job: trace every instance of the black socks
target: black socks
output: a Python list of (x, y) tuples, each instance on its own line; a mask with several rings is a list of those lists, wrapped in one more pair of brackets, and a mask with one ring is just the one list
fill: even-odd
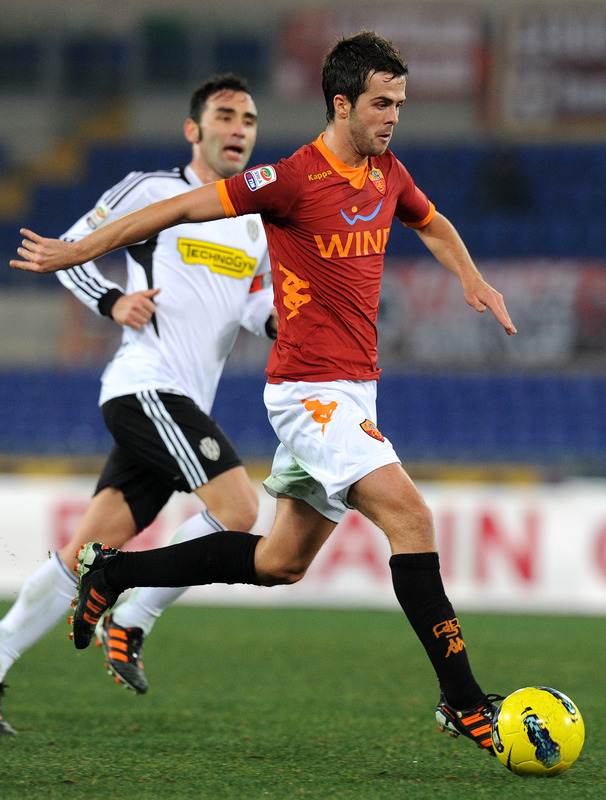
[(398, 600), (410, 623), (427, 652), (447, 701), (457, 709), (463, 709), (475, 706), (483, 700), (484, 694), (473, 676), (459, 624), (453, 608), (445, 593), (439, 569), (439, 560), (437, 552), (414, 554), (400, 554), (392, 556), (390, 560), (394, 589)]
[(136, 586), (165, 587), (177, 587), (218, 583), (243, 583), (259, 585), (254, 565), (254, 554), (260, 536), (238, 531), (219, 531), (192, 540), (157, 549), (140, 552), (121, 552), (109, 561), (103, 573), (109, 585), (120, 591)]
[[(437, 552), (414, 554), (399, 554), (391, 557), (390, 564), (396, 596), (410, 623), (427, 652), (447, 701), (457, 709), (471, 708), (483, 701), (484, 695), (471, 670), (459, 623), (452, 606), (445, 593), (440, 573)], [(122, 552), (110, 560), (104, 570), (104, 577), (111, 586), (119, 591), (138, 586), (156, 586), (175, 587), (219, 583), (234, 584), (238, 583), (259, 585), (254, 565), (254, 554), (260, 536), (238, 531), (220, 531), (196, 539), (162, 548), (140, 552)]]

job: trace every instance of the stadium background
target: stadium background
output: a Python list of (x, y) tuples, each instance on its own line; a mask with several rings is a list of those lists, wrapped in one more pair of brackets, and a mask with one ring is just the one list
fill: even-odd
[[(126, 171), (184, 164), (189, 154), (180, 132), (190, 92), (208, 73), (233, 69), (248, 76), (260, 113), (259, 139), (252, 162), (275, 161), (317, 135), (325, 123), (319, 80), (320, 57), (336, 36), (370, 26), (395, 38), (409, 63), (408, 99), (392, 144), (420, 186), (457, 227), (484, 273), (504, 294), (520, 334), (507, 340), (492, 321), (464, 307), (455, 281), (430, 262), (415, 237), (395, 225), (390, 238), (381, 315), (381, 361), (386, 373), (380, 384), (379, 422), (437, 511), (438, 534), (449, 565), (454, 594), (471, 606), (603, 611), (606, 580), (606, 414), (606, 10), (602, 2), (532, 2), (427, 0), (421, 3), (306, 2), (267, 0), (251, 14), (249, 4), (181, 1), (52, 3), (4, 0), (0, 38), (0, 269), (0, 492), (7, 522), (0, 537), (0, 596), (11, 598), (32, 567), (32, 555), (55, 546), (86, 500), (94, 473), (110, 443), (96, 405), (100, 370), (116, 346), (118, 333), (78, 304), (52, 276), (31, 276), (9, 270), (22, 224), (47, 235), (59, 235)], [(243, 334), (230, 360), (217, 397), (215, 414), (255, 473), (262, 476), (276, 444), (261, 402), (266, 347)], [(387, 604), (388, 580), (377, 564), (372, 535), (353, 517), (310, 579), (310, 590), (288, 591), (303, 601)], [(119, 259), (110, 255), (104, 265), (119, 276)], [(181, 497), (171, 520), (178, 521), (187, 505)], [(329, 564), (332, 590), (318, 596), (317, 586), (326, 585)], [(213, 600), (229, 602), (241, 595), (214, 593)], [(262, 525), (272, 516), (264, 507)]]

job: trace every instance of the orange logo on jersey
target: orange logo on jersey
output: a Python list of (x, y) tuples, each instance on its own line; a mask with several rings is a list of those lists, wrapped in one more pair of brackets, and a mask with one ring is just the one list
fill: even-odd
[(313, 235), (322, 259), (329, 259), (333, 257), (344, 258), (351, 256), (367, 256), (373, 254), (384, 254), (389, 236), (390, 228), (381, 228), (374, 231), (353, 231), (349, 233), (342, 239), (340, 233), (334, 233), (326, 244), (320, 235)]
[(377, 439), (379, 441), (385, 441), (384, 436), (380, 432), (374, 423), (367, 419), (359, 424), (363, 431), (373, 438)]
[(311, 182), (323, 179), (332, 175), (333, 174), (332, 170), (327, 170), (322, 172), (314, 174), (308, 174), (308, 181)]
[(287, 276), (281, 285), (284, 292), (283, 303), (292, 312), (286, 317), (289, 319), (299, 313), (299, 308), (303, 305), (311, 301), (311, 295), (307, 294), (301, 294), (299, 290), (309, 288), (309, 282), (301, 279), (293, 272), (284, 267), (281, 263), (278, 268)]
[(386, 189), (386, 181), (380, 169), (374, 168), (369, 174), (369, 178), (372, 182), (381, 195), (385, 195)]
[(318, 399), (311, 400), (303, 399), (302, 403), (308, 411), (312, 412), (312, 419), (316, 422), (322, 425), (321, 431), (324, 436), (326, 424), (331, 421), (332, 415), (338, 405), (336, 401), (332, 401), (328, 404), (324, 404)]

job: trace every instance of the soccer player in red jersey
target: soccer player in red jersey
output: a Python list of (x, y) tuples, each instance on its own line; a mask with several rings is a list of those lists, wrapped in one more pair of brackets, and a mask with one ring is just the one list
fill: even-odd
[(327, 130), (315, 141), (276, 165), (265, 165), (150, 206), (102, 228), (75, 244), (46, 239), (27, 230), (14, 267), (40, 272), (61, 270), (148, 237), (167, 227), (187, 221), (200, 221), (260, 212), (267, 234), (280, 330), (268, 362), (265, 398), (270, 420), (280, 441), (266, 487), (277, 499), (276, 519), (266, 538), (236, 531), (219, 533), (154, 551), (124, 554), (91, 541), (79, 553), (81, 579), (73, 622), (75, 647), (85, 648), (93, 637), (96, 621), (127, 587), (220, 583), (289, 584), (299, 581), (347, 509), (355, 508), (385, 532), (391, 548), (390, 564), (396, 597), (425, 649), (439, 680), (440, 698), (436, 712), (439, 727), (457, 737), (461, 733), (492, 753), (490, 730), (495, 697), (484, 694), (472, 673), (459, 621), (442, 585), (431, 512), (376, 423), (377, 347), (376, 323), (384, 254), (393, 217), (414, 230), (436, 258), (460, 280), (465, 301), (480, 312), (490, 309), (509, 335), (516, 332), (501, 295), (484, 281), (452, 224), (438, 212), (387, 147), (405, 97), (408, 68), (392, 42), (369, 30), (339, 41), (324, 58), (322, 84), (327, 106)]

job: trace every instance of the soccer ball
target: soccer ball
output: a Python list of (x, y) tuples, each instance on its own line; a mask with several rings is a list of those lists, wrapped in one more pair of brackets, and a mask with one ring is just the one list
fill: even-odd
[(585, 733), (583, 720), (577, 707), (567, 696), (552, 688), (535, 686), (519, 689), (505, 698), (494, 718), (492, 728), (492, 741), (497, 758), (511, 771), (517, 775), (552, 776), (566, 771), (578, 757), (584, 744)]

